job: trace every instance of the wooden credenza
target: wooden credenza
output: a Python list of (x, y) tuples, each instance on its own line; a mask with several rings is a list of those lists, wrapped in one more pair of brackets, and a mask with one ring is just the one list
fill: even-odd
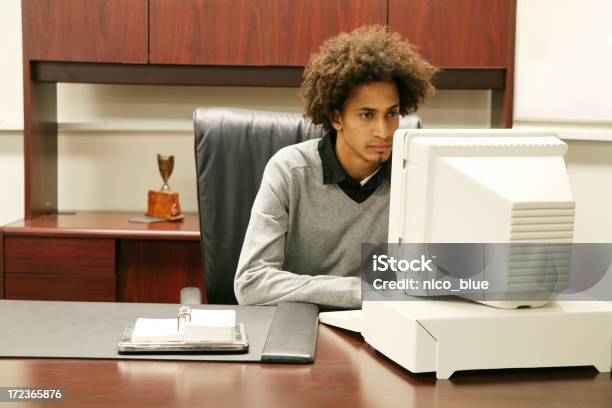
[(129, 223), (127, 219), (141, 214), (120, 212), (80, 212), (73, 214), (53, 214), (26, 221), (20, 221), (4, 227), (0, 233), (0, 273), (3, 268), (4, 297), (8, 299), (144, 302), (159, 303), (179, 303), (180, 289), (187, 286), (199, 287), (204, 293), (204, 283), (198, 217), (194, 214), (186, 214), (185, 221), (178, 223), (139, 224)]
[[(140, 265), (168, 248), (199, 247), (196, 230), (189, 245), (180, 233), (169, 231), (152, 239), (147, 233), (137, 239), (118, 234), (106, 223), (113, 219), (113, 213), (99, 213), (94, 229), (87, 223), (75, 229), (88, 232), (77, 238), (89, 240), (77, 244), (71, 232), (58, 221), (52, 237), (35, 233), (40, 225), (53, 224), (58, 209), (57, 82), (112, 84), (253, 86), (297, 87), (301, 82), (304, 67), (309, 57), (329, 36), (367, 24), (386, 24), (416, 45), (425, 58), (443, 70), (433, 81), (439, 89), (491, 89), (491, 125), (511, 128), (516, 0), (26, 0), (22, 1), (24, 112), (25, 221), (5, 228), (1, 254), (0, 271), (4, 268), (4, 279), (0, 279), (0, 296), (28, 298), (48, 298), (57, 292), (52, 275), (69, 277), (75, 292), (89, 293), (87, 300), (102, 298), (119, 300), (164, 301), (167, 297), (130, 289), (132, 279), (142, 279), (131, 265)], [(25, 260), (24, 248), (29, 248), (46, 262), (48, 273), (39, 263)], [(80, 252), (95, 255), (79, 260), (65, 260)], [(64, 253), (63, 261), (51, 254)], [(114, 257), (114, 268), (106, 262)], [(122, 230), (133, 231), (132, 224)], [(116, 290), (111, 293), (113, 278)]]

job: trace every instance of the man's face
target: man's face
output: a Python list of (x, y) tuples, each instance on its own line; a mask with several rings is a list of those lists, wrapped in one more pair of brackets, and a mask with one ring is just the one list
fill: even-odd
[(354, 87), (345, 104), (343, 111), (335, 114), (332, 123), (337, 132), (336, 150), (341, 163), (350, 175), (350, 169), (357, 169), (361, 168), (365, 171), (374, 170), (391, 156), (393, 134), (399, 125), (399, 95), (394, 82), (372, 82)]

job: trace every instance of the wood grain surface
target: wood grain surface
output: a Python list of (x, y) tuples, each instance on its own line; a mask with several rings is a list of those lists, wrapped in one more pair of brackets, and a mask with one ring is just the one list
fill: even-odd
[(97, 301), (114, 302), (116, 299), (116, 280), (115, 276), (109, 277), (93, 276), (95, 277), (63, 275), (6, 273), (5, 276), (5, 291), (7, 299), (21, 300), (45, 300), (68, 301)]
[(200, 235), (199, 216), (194, 213), (185, 213), (184, 219), (179, 222), (167, 222), (146, 224), (129, 222), (130, 218), (143, 216), (144, 212), (79, 211), (75, 213), (57, 214), (51, 214), (30, 220), (23, 220), (7, 225), (4, 229), (4, 233), (8, 236), (27, 236), (34, 235), (39, 236), (78, 237), (82, 238), (89, 237), (148, 239), (166, 239), (199, 241)]
[(343, 31), (349, 31), (364, 24), (385, 24), (387, 16), (387, 0), (173, 0), (150, 0), (150, 62), (154, 64), (184, 64), (304, 66), (311, 53), (316, 51), (325, 38)]
[(0, 386), (64, 387), (66, 398), (57, 406), (68, 407), (190, 407), (194, 406), (217, 407), (431, 407), (512, 408), (570, 407), (609, 408), (612, 404), (612, 384), (609, 373), (598, 373), (592, 368), (496, 370), (457, 373), (449, 380), (436, 380), (434, 374), (412, 374), (398, 366), (365, 344), (361, 336), (320, 325), (315, 363), (311, 365), (268, 365), (258, 364), (149, 361), (42, 359), (0, 359)]
[(389, 26), (417, 46), (421, 54), (435, 66), (463, 68), (486, 68), (509, 67), (513, 64), (513, 59), (509, 59), (509, 48), (514, 48), (514, 18), (516, 6), (515, 0), (389, 0)]
[(54, 275), (87, 276), (104, 276), (111, 277), (115, 275), (115, 243), (113, 239), (84, 239), (29, 236), (25, 237), (7, 237), (5, 245), (5, 268), (7, 273), (24, 273)]
[(26, 219), (31, 219), (57, 210), (58, 201), (57, 162), (57, 83), (51, 83), (34, 81), (31, 70), (32, 63), (24, 57), (23, 66), (24, 90), (24, 173), (25, 206), (24, 215)]
[(117, 242), (117, 271), (118, 285), (117, 301), (128, 302), (180, 303), (180, 290), (184, 287), (197, 287), (202, 291), (203, 303), (206, 303), (206, 295), (204, 283), (204, 273), (202, 265), (202, 253), (199, 241), (140, 240), (132, 240), (124, 239)]
[(148, 59), (148, 0), (22, 0), (23, 42), (26, 57), (31, 60), (80, 61), (95, 62), (146, 63)]

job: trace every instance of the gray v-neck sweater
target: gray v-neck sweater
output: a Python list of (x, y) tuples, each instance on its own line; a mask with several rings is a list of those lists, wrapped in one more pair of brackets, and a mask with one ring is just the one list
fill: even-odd
[(386, 179), (371, 196), (361, 203), (357, 203), (349, 198), (337, 184), (323, 184), (322, 165), (317, 147), (320, 138), (282, 148), (271, 158), (265, 169), (260, 188), (253, 205), (251, 215), (237, 269), (234, 287), (236, 296), (240, 304), (259, 305), (271, 305), (286, 301), (300, 301), (341, 308), (361, 308), (360, 268), (362, 243), (382, 243), (387, 241), (390, 181)]

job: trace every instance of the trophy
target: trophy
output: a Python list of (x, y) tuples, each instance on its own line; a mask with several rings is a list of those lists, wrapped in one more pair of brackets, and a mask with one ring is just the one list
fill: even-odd
[(163, 181), (163, 185), (159, 191), (153, 190), (148, 190), (148, 210), (146, 214), (149, 217), (154, 217), (161, 218), (168, 221), (178, 221), (183, 219), (183, 215), (180, 208), (178, 192), (173, 191), (168, 184), (168, 180), (173, 171), (174, 163), (174, 155), (166, 156), (157, 154), (158, 167)]

